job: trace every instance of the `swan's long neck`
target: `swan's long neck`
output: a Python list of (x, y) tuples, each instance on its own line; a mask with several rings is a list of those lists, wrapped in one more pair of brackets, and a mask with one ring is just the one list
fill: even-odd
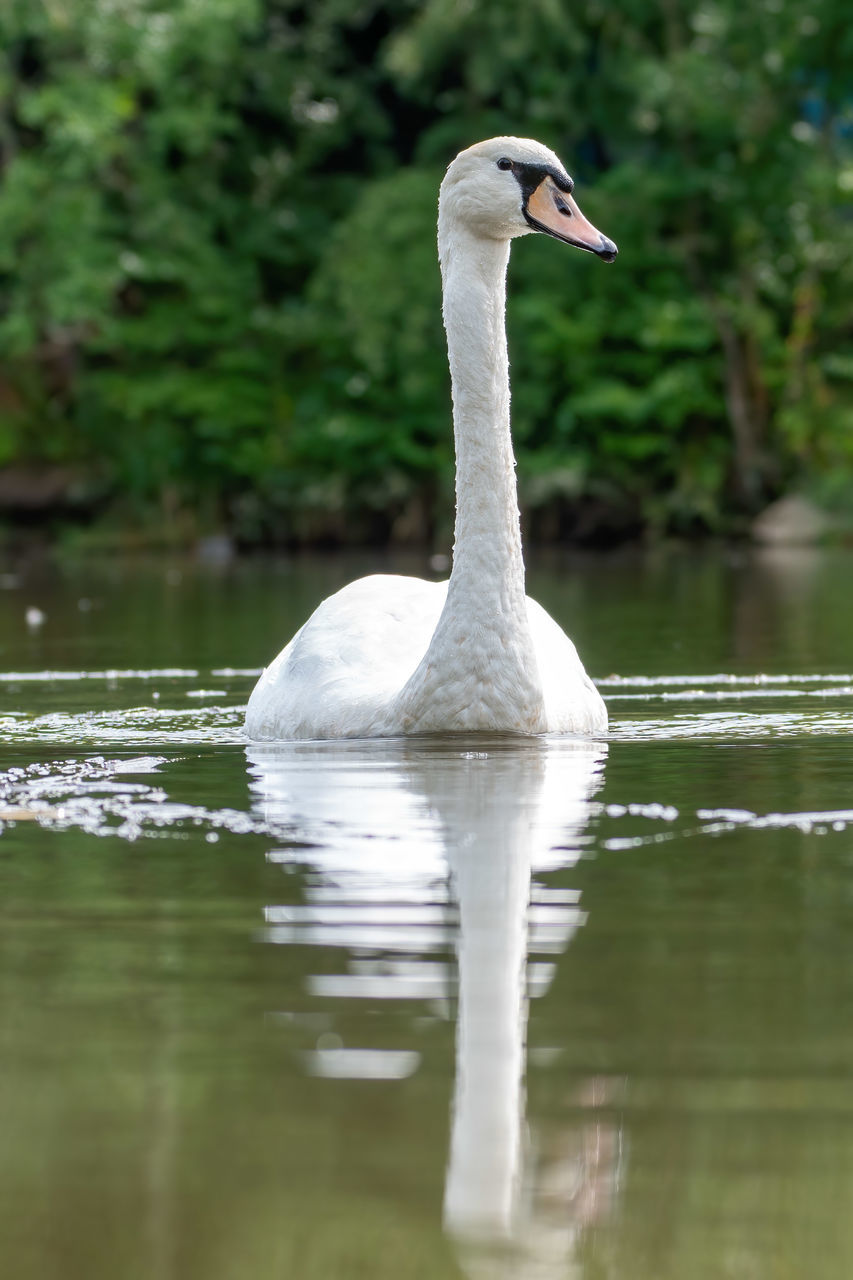
[(439, 248), (443, 285), (443, 311), (451, 375), (456, 456), (456, 519), (454, 561), (448, 596), (449, 609), (464, 601), (468, 616), (515, 618), (522, 612), (525, 593), (514, 458), (510, 430), (510, 394), (505, 322), (506, 275), (510, 242), (473, 236), (457, 226), (448, 227), (439, 221)]
[(392, 708), (393, 723), (407, 733), (442, 731), (488, 730), (541, 733), (545, 721), (542, 690), (528, 622), (513, 453), (510, 433), (508, 364), (504, 313), (509, 241), (478, 238), (439, 211), (439, 245), (444, 291), (444, 315), (451, 371), (457, 467), (457, 509), (454, 563), (444, 607), (426, 653)]

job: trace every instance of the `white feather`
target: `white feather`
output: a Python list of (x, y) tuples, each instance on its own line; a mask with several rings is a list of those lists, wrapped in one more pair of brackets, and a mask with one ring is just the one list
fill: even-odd
[(531, 140), (498, 137), (462, 152), (448, 169), (439, 200), (439, 252), (452, 387), (457, 468), (457, 512), (453, 570), (448, 584), (378, 574), (355, 582), (325, 600), (259, 679), (248, 704), (245, 732), (253, 741), (387, 736), (452, 731), (597, 734), (607, 729), (606, 711), (569, 638), (540, 606), (526, 597), (509, 414), (509, 385), (505, 330), (505, 282), (510, 240), (531, 230), (523, 215), (521, 189), (513, 173), (499, 169), (496, 161), (506, 154), (514, 159), (563, 169), (555, 154)]

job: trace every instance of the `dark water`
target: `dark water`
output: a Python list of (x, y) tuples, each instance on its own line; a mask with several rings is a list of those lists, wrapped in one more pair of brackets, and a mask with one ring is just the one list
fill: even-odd
[[(852, 553), (683, 553), (544, 562), (531, 568), (529, 587), (572, 633), (609, 703), (613, 731), (607, 743), (466, 739), (246, 747), (240, 715), (254, 675), (318, 599), (377, 560), (201, 566), (168, 562), (32, 568), (0, 575), (0, 1268), (15, 1280), (232, 1280), (473, 1277), (563, 1280), (847, 1279), (853, 1272), (853, 785)], [(46, 616), (28, 628), (28, 607)]]

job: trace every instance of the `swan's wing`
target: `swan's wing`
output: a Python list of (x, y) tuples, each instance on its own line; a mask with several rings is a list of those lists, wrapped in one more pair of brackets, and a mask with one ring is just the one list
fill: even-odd
[(247, 709), (246, 730), (251, 740), (314, 739), (367, 736), (377, 732), (385, 709), (411, 675), (425, 653), (444, 603), (447, 584), (394, 575), (373, 575), (354, 582), (324, 600), (293, 639), (264, 672), (254, 690)]
[(601, 696), (585, 670), (572, 641), (541, 605), (527, 597), (528, 617), (542, 686), (548, 732), (593, 735), (607, 731), (607, 712)]

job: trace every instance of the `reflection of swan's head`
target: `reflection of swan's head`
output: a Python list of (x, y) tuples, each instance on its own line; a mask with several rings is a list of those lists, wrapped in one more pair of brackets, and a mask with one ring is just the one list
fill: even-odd
[(543, 232), (567, 243), (594, 253), (610, 262), (617, 254), (616, 245), (593, 227), (580, 211), (572, 195), (573, 182), (556, 154), (538, 142), (512, 137), (498, 137), (476, 144), (461, 152), (450, 165), (441, 188), (439, 207), (440, 225), (463, 226), (481, 239), (506, 240), (535, 231)]

